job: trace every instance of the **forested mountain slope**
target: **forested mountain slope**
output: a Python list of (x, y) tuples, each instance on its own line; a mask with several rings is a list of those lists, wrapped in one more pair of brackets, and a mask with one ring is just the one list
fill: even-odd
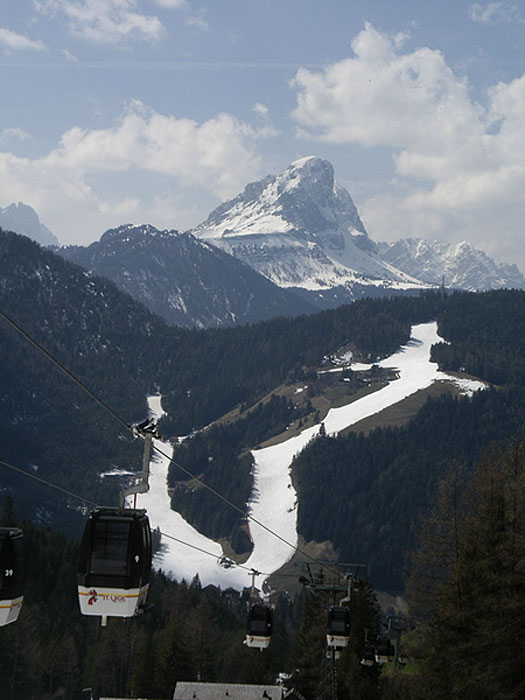
[[(496, 392), (458, 402), (466, 445), (500, 439), (518, 430), (523, 380), (524, 292), (501, 291), (478, 295), (429, 293), (414, 299), (364, 300), (330, 311), (293, 319), (282, 318), (242, 327), (201, 331), (171, 328), (109, 282), (94, 276), (19, 235), (4, 232), (0, 234), (0, 308), (17, 322), (129, 423), (146, 417), (146, 395), (160, 390), (167, 416), (160, 425), (165, 436), (184, 435), (208, 425), (235, 408), (244, 409), (229, 426), (217, 426), (177, 449), (177, 460), (237, 502), (245, 503), (249, 497), (251, 461), (245, 451), (281, 430), (288, 420), (312, 419), (311, 407), (277, 398), (256, 408), (256, 403), (282, 386), (305, 387), (314, 381), (327, 356), (344, 346), (358, 358), (375, 361), (408, 341), (411, 325), (437, 318), (441, 334), (450, 344), (434, 349), (448, 369), (465, 369), (502, 387)], [(98, 475), (113, 468), (139, 470), (141, 446), (93, 401), (2, 321), (0, 350), (2, 442), (5, 460), (99, 502), (114, 504), (123, 481), (113, 477), (101, 480)], [(418, 426), (406, 426), (409, 448), (396, 454), (393, 444), (405, 444), (395, 431), (377, 437), (389, 459), (369, 469), (364, 487), (367, 505), (378, 499), (391, 463), (410, 463), (416, 473), (393, 470), (391, 480), (400, 487), (392, 493), (391, 504), (409, 518), (417, 515), (395, 501), (420, 478), (420, 493), (414, 500), (423, 510), (443, 462), (459, 451), (460, 438), (450, 441), (440, 419), (457, 409), (451, 398), (416, 417), (429, 423), (428, 433), (444, 446), (419, 438)], [(191, 521), (208, 526), (212, 535), (233, 538), (239, 551), (248, 547), (237, 520), (203, 490), (183, 489), (187, 476), (174, 472), (170, 477), (171, 486), (179, 490), (178, 502)], [(348, 469), (348, 484), (339, 485), (336, 459), (327, 464), (314, 460), (296, 476), (303, 513), (299, 521), (307, 537), (319, 538), (311, 513), (323, 510), (331, 488), (315, 491), (315, 470), (326, 472), (326, 485), (335, 478), (343, 515), (354, 496), (356, 475)], [(15, 498), (27, 514), (46, 522), (65, 523), (76, 511), (55, 508), (66, 499), (1, 467), (1, 488), (15, 488)], [(359, 496), (354, 518), (370, 526), (369, 549), (376, 548), (375, 522)], [(322, 533), (342, 551), (341, 536), (347, 526), (342, 520)], [(398, 563), (390, 564), (377, 576), (393, 585), (399, 578)], [(377, 522), (390, 523), (393, 515), (385, 510)], [(431, 460), (424, 473), (417, 473), (420, 453), (422, 463)], [(395, 527), (404, 534), (410, 526), (404, 521)], [(397, 534), (392, 533), (391, 546), (397, 546)], [(485, 407), (477, 416), (476, 405)]]
[[(331, 541), (344, 560), (369, 561), (373, 584), (395, 591), (401, 589), (405, 550), (412, 541), (414, 524), (430, 503), (438, 479), (451, 460), (460, 459), (469, 470), (491, 440), (503, 441), (523, 431), (524, 390), (522, 381), (516, 385), (509, 381), (472, 397), (457, 398), (454, 393), (432, 400), (403, 428), (378, 430), (369, 435), (319, 439), (299, 456), (294, 469), (294, 481), (299, 493), (299, 530), (306, 540)], [(493, 366), (499, 353), (506, 358), (509, 369), (522, 363), (522, 338), (518, 337), (525, 318), (525, 294), (505, 291), (478, 295), (461, 294), (417, 300), (396, 300), (379, 306), (393, 316), (417, 320), (421, 315), (446, 320), (448, 308), (454, 308), (454, 317), (465, 317), (465, 323), (442, 333), (451, 343), (435, 346), (437, 353), (441, 347), (457, 349), (455, 361), (448, 363), (447, 370), (478, 369), (469, 363), (474, 356), (487, 359), (476, 375), (494, 382)], [(228, 491), (240, 503), (248, 499), (250, 461), (247, 451), (272, 431), (281, 432), (283, 418), (288, 415), (289, 423), (303, 416), (306, 421), (311, 411), (296, 399), (291, 406), (273, 396), (273, 405), (258, 411), (245, 411), (233, 425), (216, 425), (176, 448), (175, 457), (222, 492)], [(169, 472), (174, 505), (211, 537), (228, 536), (232, 531), (240, 552), (246, 550), (246, 541), (237, 528), (238, 516), (228, 508), (214, 503), (214, 498), (203, 489), (184, 488), (185, 477), (175, 466)], [(315, 372), (288, 376), (288, 381), (315, 394), (319, 390)], [(346, 321), (360, 308), (354, 305), (345, 309)], [(327, 316), (310, 319), (313, 327)], [(269, 433), (261, 433), (260, 429), (266, 425)], [(206, 517), (212, 508), (215, 517)], [(266, 416), (274, 410), (274, 420)], [(364, 307), (373, 308), (370, 301)]]
[(280, 318), (251, 326), (186, 333), (161, 374), (161, 391), (166, 394), (163, 404), (169, 418), (165, 424), (169, 434), (186, 434), (191, 430), (208, 424), (238, 404), (250, 404), (282, 383), (302, 381), (308, 373), (322, 366), (325, 357), (344, 345), (351, 344), (357, 357), (373, 361), (394, 352), (401, 344), (409, 341), (411, 324), (435, 319), (443, 303), (441, 295), (437, 293), (413, 299), (372, 300), (366, 299), (331, 310), (294, 319)]
[(433, 358), (444, 369), (458, 370), (462, 368), (469, 373), (498, 385), (511, 384), (525, 385), (525, 323), (524, 292), (515, 290), (501, 290), (484, 294), (458, 295), (450, 295), (439, 317), (439, 327), (442, 337), (450, 342), (440, 344), (434, 347)]
[(429, 400), (409, 424), (401, 428), (379, 428), (367, 435), (351, 433), (343, 437), (319, 437), (294, 460), (293, 473), (299, 496), (299, 531), (308, 540), (330, 540), (344, 560), (368, 562), (370, 576), (376, 586), (395, 591), (402, 590), (406, 551), (414, 542), (414, 527), (431, 503), (438, 482), (449, 465), (456, 461), (468, 474), (492, 441), (504, 444), (510, 439), (524, 436), (525, 388), (525, 293), (517, 291), (498, 291), (480, 295), (451, 295), (438, 316), (438, 330), (449, 342), (433, 346), (433, 357), (443, 369), (467, 371), (494, 384), (495, 388), (477, 393), (471, 398), (448, 395)]
[(244, 263), (188, 233), (160, 230), (150, 225), (124, 225), (104, 233), (100, 240), (86, 247), (74, 246), (59, 248), (57, 253), (98, 275), (111, 279), (121, 289), (165, 319), (168, 324), (197, 328), (220, 327), (251, 323), (281, 315), (295, 316), (316, 311), (314, 306), (291, 291), (281, 289)]
[[(173, 334), (164, 323), (120, 291), (109, 281), (96, 278), (22, 236), (0, 231), (0, 308), (86, 385), (130, 422), (144, 419), (146, 415), (146, 395), (152, 388), (160, 359), (159, 338), (169, 342)], [(141, 447), (121, 426), (2, 319), (0, 323), (1, 387), (0, 404), (2, 455), (4, 459), (41, 477), (54, 480), (64, 487), (80, 491), (84, 497), (112, 502), (116, 496), (112, 480), (100, 481), (98, 475), (112, 468), (134, 469), (140, 466)], [(53, 512), (58, 498), (55, 493), (1, 467), (2, 485), (16, 486), (16, 504), (34, 518), (37, 513), (44, 521), (62, 522), (69, 518), (68, 511)]]
[[(0, 308), (129, 423), (143, 419), (146, 414), (146, 395), (161, 387), (172, 419), (166, 426), (168, 434), (184, 434), (214, 420), (240, 402), (252, 403), (285, 379), (290, 372), (303, 372), (310, 362), (320, 360), (327, 347), (344, 342), (352, 325), (358, 328), (358, 339), (366, 352), (395, 347), (408, 335), (409, 323), (401, 323), (377, 306), (370, 309), (380, 322), (374, 324), (366, 308), (345, 322), (345, 312), (314, 316), (311, 330), (308, 318), (278, 320), (227, 331), (192, 331), (170, 327), (117, 288), (113, 283), (90, 274), (25, 237), (0, 230)], [(100, 482), (99, 474), (116, 467), (126, 470), (139, 469), (141, 444), (125, 435), (126, 431), (5, 322), (0, 323), (1, 383), (0, 411), (4, 459), (43, 478), (52, 479), (90, 499), (113, 503), (120, 485), (113, 477)], [(15, 487), (27, 514), (51, 522), (70, 518), (71, 511), (53, 512), (60, 496), (2, 467), (2, 486)]]
[[(290, 376), (300, 376), (307, 368), (320, 362), (325, 352), (347, 341), (350, 334), (365, 354), (389, 352), (408, 337), (410, 322), (395, 317), (379, 304), (343, 308), (330, 313), (295, 319), (281, 319), (229, 330), (192, 331), (170, 327), (108, 281), (94, 276), (22, 236), (0, 231), (0, 308), (129, 423), (146, 417), (146, 396), (160, 387), (171, 419), (165, 425), (166, 434), (185, 434), (216, 419), (240, 403), (251, 404)], [(57, 479), (62, 486), (84, 490), (82, 495), (93, 498), (104, 493), (105, 502), (114, 501), (118, 485), (111, 479), (100, 482), (98, 475), (116, 466), (131, 471), (140, 464), (140, 444), (123, 436), (118, 424), (3, 321), (0, 327), (2, 392), (1, 405), (3, 442), (8, 446), (3, 458), (44, 477)], [(9, 472), (3, 481), (26, 493), (24, 500), (28, 513), (39, 511), (43, 520), (51, 520), (56, 495), (47, 498), (45, 490)]]
[(409, 424), (401, 428), (378, 428), (367, 435), (351, 433), (343, 437), (319, 437), (297, 456), (293, 465), (294, 482), (298, 490), (298, 529), (307, 541), (331, 541), (343, 561), (367, 562), (370, 579), (379, 589), (394, 592), (402, 592), (405, 567), (405, 553), (414, 543), (415, 527), (433, 499), (438, 481), (454, 460), (469, 472), (492, 441), (504, 442), (523, 433), (523, 416), (525, 412), (525, 390), (522, 386), (477, 392), (472, 398), (446, 395), (438, 399), (430, 399)]

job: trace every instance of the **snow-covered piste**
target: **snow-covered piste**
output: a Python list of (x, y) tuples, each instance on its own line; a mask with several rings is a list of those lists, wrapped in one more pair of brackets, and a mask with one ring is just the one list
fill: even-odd
[[(167, 476), (172, 449), (170, 445), (155, 440), (156, 447), (168, 456), (163, 458), (156, 450), (151, 465), (149, 493), (138, 495), (137, 505), (147, 509), (152, 527), (181, 541), (179, 542), (163, 536), (161, 552), (156, 555), (154, 562), (155, 567), (173, 575), (177, 579), (190, 580), (198, 573), (202, 585), (212, 584), (240, 589), (251, 584), (251, 579), (247, 571), (238, 567), (225, 568), (218, 563), (223, 551), (221, 545), (202, 535), (170, 507), (170, 500), (167, 490)], [(323, 422), (327, 433), (337, 433), (363, 419), (381, 411), (439, 380), (453, 381), (467, 394), (484, 388), (485, 384), (473, 380), (457, 379), (438, 370), (436, 363), (430, 362), (430, 347), (443, 340), (437, 335), (437, 323), (414, 325), (410, 341), (396, 353), (378, 363), (382, 367), (395, 368), (399, 376), (385, 387), (346, 406), (329, 410)], [(259, 521), (292, 545), (297, 546), (297, 497), (291, 481), (290, 468), (293, 457), (321, 430), (318, 424), (279, 444), (251, 451), (255, 461), (252, 494), (247, 510), (252, 517)], [(281, 568), (293, 555), (294, 549), (251, 520), (249, 527), (253, 543), (253, 552), (243, 566), (255, 569), (264, 575), (255, 582), (260, 587), (264, 578)], [(161, 397), (153, 396), (148, 399), (151, 414), (158, 417), (162, 416)], [(365, 369), (371, 365), (353, 364), (352, 369)]]

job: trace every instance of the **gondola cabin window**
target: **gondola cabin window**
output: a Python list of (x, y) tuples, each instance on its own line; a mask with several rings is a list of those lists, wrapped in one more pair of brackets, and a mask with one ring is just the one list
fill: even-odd
[(127, 572), (128, 549), (131, 522), (107, 521), (99, 521), (94, 524), (93, 545), (90, 566), (90, 574), (116, 576), (126, 576)]
[(335, 617), (331, 620), (331, 624), (330, 628), (333, 635), (341, 634), (344, 635), (348, 633), (347, 624), (345, 617), (341, 618)]

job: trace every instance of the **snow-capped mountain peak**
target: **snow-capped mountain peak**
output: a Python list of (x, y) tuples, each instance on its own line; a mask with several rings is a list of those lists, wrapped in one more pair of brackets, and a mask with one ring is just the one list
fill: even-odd
[(345, 230), (359, 237), (365, 237), (368, 243), (365, 248), (373, 246), (349, 194), (335, 182), (333, 167), (327, 160), (314, 156), (297, 159), (279, 176), (268, 176), (260, 181), (248, 184), (241, 194), (217, 208), (209, 215), (208, 219), (192, 232), (199, 237), (214, 238), (243, 235), (258, 235), (262, 233), (285, 233), (299, 231), (314, 236), (324, 231)]
[(414, 238), (407, 238), (391, 243), (378, 243), (378, 248), (384, 260), (407, 273), (416, 276), (428, 283), (436, 285), (443, 283), (448, 287), (459, 288), (471, 291), (481, 291), (502, 288), (525, 288), (525, 279), (515, 264), (496, 263), (482, 251), (475, 248), (467, 241), (451, 243)]
[(241, 259), (278, 285), (284, 287), (297, 287), (316, 290), (344, 287), (349, 290), (356, 285), (365, 285), (393, 287), (420, 286), (420, 282), (384, 263), (377, 254), (375, 244), (369, 237), (350, 194), (335, 181), (333, 166), (326, 160), (313, 155), (293, 161), (278, 177), (271, 175), (257, 182), (249, 184), (241, 194), (218, 207), (192, 233), (201, 239), (205, 239)]

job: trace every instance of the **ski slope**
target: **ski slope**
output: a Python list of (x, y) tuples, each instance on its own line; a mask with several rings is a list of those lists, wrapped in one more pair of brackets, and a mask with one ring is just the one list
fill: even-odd
[[(291, 481), (290, 466), (293, 458), (320, 431), (320, 423), (283, 442), (266, 448), (251, 451), (255, 461), (252, 494), (247, 508), (251, 516), (280, 536), (282, 541), (252, 520), (250, 524), (250, 532), (254, 545), (252, 554), (243, 566), (263, 573), (262, 580), (283, 566), (291, 557), (297, 544), (297, 497)], [(251, 583), (249, 572), (238, 567), (225, 568), (218, 562), (223, 553), (221, 545), (203, 536), (170, 507), (170, 501), (167, 491), (167, 476), (172, 447), (156, 440), (155, 445), (166, 457), (155, 451), (151, 465), (149, 493), (138, 495), (138, 507), (147, 509), (152, 527), (181, 541), (163, 537), (161, 551), (155, 556), (154, 565), (179, 580), (190, 580), (198, 573), (201, 583), (241, 589)], [(432, 345), (443, 340), (437, 335), (437, 323), (428, 323), (413, 326), (410, 341), (391, 356), (381, 361), (379, 366), (397, 369), (398, 379), (391, 381), (387, 386), (348, 405), (330, 410), (323, 421), (327, 433), (337, 433), (361, 420), (381, 411), (437, 381), (445, 379), (456, 383), (462, 392), (469, 393), (485, 388), (483, 383), (471, 380), (458, 380), (438, 370), (437, 364), (430, 362), (430, 349)], [(164, 414), (159, 395), (148, 399), (151, 415), (159, 418)], [(352, 369), (366, 369), (369, 365), (353, 364)], [(259, 588), (263, 582), (260, 578), (256, 583)]]

